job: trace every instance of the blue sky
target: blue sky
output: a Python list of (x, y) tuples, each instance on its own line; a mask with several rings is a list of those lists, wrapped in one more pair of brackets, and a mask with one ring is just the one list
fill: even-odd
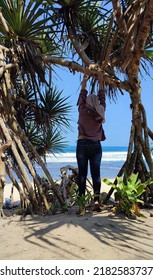
[[(131, 118), (130, 99), (129, 94), (125, 91), (124, 96), (118, 93), (118, 97), (115, 103), (106, 98), (107, 109), (106, 107), (106, 121), (104, 125), (104, 128), (106, 136), (106, 140), (101, 144), (104, 146), (127, 146), (129, 141), (131, 125)], [(69, 101), (72, 106), (72, 114), (70, 115), (71, 121), (72, 130), (65, 134), (68, 144), (75, 146), (77, 139), (77, 127), (78, 111), (76, 105), (80, 90), (80, 74), (76, 73), (74, 76), (67, 68), (63, 68), (58, 70), (59, 76), (56, 81), (59, 90), (63, 90), (63, 96), (70, 96)], [(153, 130), (153, 80), (149, 77), (145, 76), (145, 78), (141, 80), (141, 86), (142, 90), (141, 97), (146, 110), (148, 125), (151, 130)], [(149, 142), (152, 143), (152, 141)]]

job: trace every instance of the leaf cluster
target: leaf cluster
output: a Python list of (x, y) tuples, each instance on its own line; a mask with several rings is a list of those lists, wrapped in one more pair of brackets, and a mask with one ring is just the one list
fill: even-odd
[(40, 1), (12, 1), (2, 0), (0, 4), (2, 11), (3, 20), (7, 24), (0, 24), (0, 44), (10, 49), (10, 51), (6, 56), (7, 64), (17, 62), (18, 66), (17, 68), (13, 67), (10, 71), (10, 75), (12, 84), (12, 89), (11, 93), (13, 101), (13, 105), (16, 111), (16, 117), (18, 122), (31, 142), (36, 148), (40, 155), (44, 156), (46, 152), (55, 152), (56, 150), (60, 151), (66, 144), (62, 135), (62, 131), (70, 128), (69, 119), (69, 115), (71, 107), (68, 104), (68, 97), (64, 98), (62, 96), (62, 92), (58, 91), (57, 87), (53, 86), (52, 79), (52, 73), (53, 71), (51, 65), (44, 64), (42, 57), (42, 55), (48, 54), (57, 55), (60, 48), (57, 42), (57, 39), (53, 30), (53, 21), (51, 21), (51, 15), (45, 11), (45, 5)]
[(143, 183), (142, 183), (140, 179), (138, 179), (138, 173), (135, 174), (132, 174), (130, 177), (125, 180), (124, 181), (122, 177), (117, 177), (117, 184), (115, 184), (111, 182), (107, 179), (103, 179), (103, 182), (112, 187), (115, 191), (115, 196), (116, 204), (115, 209), (114, 209), (116, 213), (123, 213), (127, 215), (130, 214), (134, 214), (139, 215), (141, 211), (138, 211), (138, 204), (143, 204), (143, 202), (140, 198), (141, 196), (145, 191), (146, 186), (147, 186), (153, 183), (149, 180)]

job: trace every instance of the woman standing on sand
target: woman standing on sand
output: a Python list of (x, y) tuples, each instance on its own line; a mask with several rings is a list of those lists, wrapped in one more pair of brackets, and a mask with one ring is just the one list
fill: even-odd
[[(100, 141), (104, 141), (106, 139), (102, 125), (105, 119), (104, 114), (106, 107), (104, 87), (103, 77), (102, 73), (98, 73), (99, 88), (98, 95), (92, 94), (87, 95), (88, 93), (86, 89), (86, 85), (88, 78), (87, 76), (84, 76), (82, 83), (82, 87), (77, 104), (79, 113), (78, 124), (78, 139), (77, 143), (76, 154), (79, 172), (78, 181), (79, 193), (79, 197), (85, 195), (87, 172), (88, 174), (88, 162), (89, 160), (92, 180), (93, 184), (94, 198), (94, 204), (93, 211), (101, 211), (100, 207), (99, 198), (101, 185), (100, 166), (102, 155), (102, 149)], [(85, 215), (85, 207), (82, 208), (84, 209), (80, 209), (80, 215)]]

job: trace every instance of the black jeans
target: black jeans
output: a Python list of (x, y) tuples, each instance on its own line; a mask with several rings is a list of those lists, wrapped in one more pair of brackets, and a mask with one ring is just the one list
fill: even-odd
[(87, 175), (88, 171), (88, 160), (90, 164), (90, 170), (93, 184), (94, 196), (94, 201), (98, 200), (99, 202), (99, 197), (101, 185), (100, 166), (102, 155), (102, 149), (100, 141), (96, 141), (83, 139), (84, 140), (78, 140), (77, 144), (76, 153), (77, 160), (79, 172), (78, 181), (79, 192), (79, 196), (83, 195), (85, 194), (86, 182)]

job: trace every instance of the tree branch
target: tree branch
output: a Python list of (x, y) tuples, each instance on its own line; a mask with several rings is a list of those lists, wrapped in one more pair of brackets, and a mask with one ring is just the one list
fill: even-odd
[[(72, 71), (76, 71), (84, 74), (89, 76), (96, 77), (97, 77), (97, 70), (94, 70), (87, 68), (82, 67), (81, 65), (73, 61), (68, 61), (64, 59), (56, 58), (58, 57), (48, 56), (43, 56), (42, 58), (44, 63), (51, 63), (55, 65), (57, 64), (72, 70)], [(126, 80), (123, 82), (118, 79), (114, 77), (109, 76), (107, 73), (105, 73), (104, 78), (105, 82), (109, 85), (113, 86), (126, 91), (130, 93), (132, 90), (127, 80)]]

